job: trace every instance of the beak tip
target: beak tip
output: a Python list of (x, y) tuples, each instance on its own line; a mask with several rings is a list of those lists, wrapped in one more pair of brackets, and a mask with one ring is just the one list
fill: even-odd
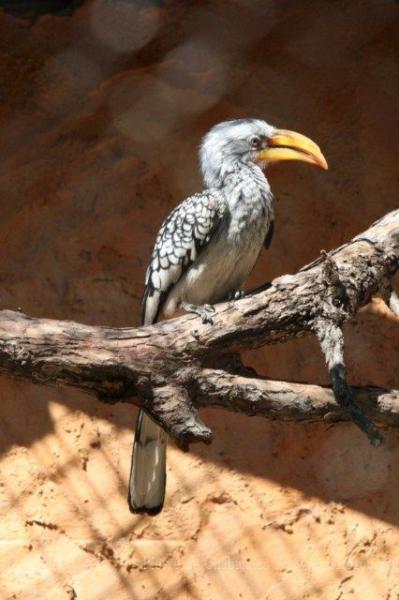
[(314, 164), (320, 168), (324, 170), (328, 170), (329, 169), (328, 164), (324, 156), (321, 153), (316, 156), (314, 156)]

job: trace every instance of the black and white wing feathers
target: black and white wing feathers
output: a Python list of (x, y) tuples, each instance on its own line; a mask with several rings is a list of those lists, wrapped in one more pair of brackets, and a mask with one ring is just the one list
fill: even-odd
[(171, 212), (162, 225), (156, 239), (151, 259), (146, 276), (146, 287), (142, 307), (142, 324), (150, 324), (156, 321), (168, 294), (174, 284), (178, 282), (181, 277), (198, 256), (202, 248), (206, 246), (217, 229), (224, 212), (225, 204), (223, 197), (214, 192), (205, 191), (187, 198)]

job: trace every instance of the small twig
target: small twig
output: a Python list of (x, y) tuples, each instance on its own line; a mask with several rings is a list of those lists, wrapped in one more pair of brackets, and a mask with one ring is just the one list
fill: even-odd
[(388, 302), (389, 307), (394, 314), (395, 316), (399, 317), (399, 298), (395, 291), (392, 288), (391, 294), (389, 300), (389, 304)]
[(364, 414), (354, 399), (353, 391), (346, 380), (346, 372), (343, 353), (344, 345), (344, 338), (342, 329), (336, 324), (325, 319), (320, 319), (314, 323), (314, 332), (318, 339), (325, 357), (330, 376), (331, 383), (337, 403), (348, 413), (353, 421), (361, 430), (365, 432), (373, 446), (377, 447), (382, 443), (383, 438), (374, 425)]
[(339, 286), (341, 285), (338, 268), (336, 264), (329, 255), (323, 248), (320, 252), (320, 255), (323, 260), (322, 271), (322, 276), (327, 285), (334, 286)]
[(381, 283), (380, 290), (380, 295), (386, 304), (395, 316), (399, 317), (399, 298), (388, 279), (386, 279)]
[(338, 266), (332, 258), (325, 250), (321, 250), (320, 254), (322, 261), (321, 277), (323, 282), (327, 289), (327, 295), (335, 307), (343, 307), (347, 305), (349, 300), (345, 287), (341, 280)]

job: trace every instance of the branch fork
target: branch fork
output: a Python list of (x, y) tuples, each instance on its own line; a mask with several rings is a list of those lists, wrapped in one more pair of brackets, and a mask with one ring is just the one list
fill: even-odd
[[(342, 325), (377, 295), (381, 296), (394, 314), (399, 317), (399, 299), (392, 287), (391, 278), (399, 266), (399, 210), (395, 210), (376, 222), (366, 231), (334, 251), (322, 252), (320, 257), (294, 274), (282, 276), (243, 298), (215, 306), (212, 326), (191, 315), (141, 328), (103, 328), (68, 322), (33, 318), (16, 311), (0, 310), (0, 372), (35, 382), (72, 386), (96, 395), (104, 402), (128, 402), (144, 408), (184, 449), (193, 441), (211, 442), (212, 432), (198, 417), (198, 408), (205, 406), (219, 406), (229, 410), (281, 420), (312, 421), (330, 416), (351, 420), (364, 431), (375, 446), (381, 443), (382, 439), (373, 422), (399, 427), (399, 391), (368, 387), (351, 389), (347, 381), (343, 354), (344, 340)], [(277, 343), (302, 335), (316, 335), (325, 357), (331, 380), (331, 389), (312, 385), (268, 380), (243, 367), (237, 355), (241, 350)]]

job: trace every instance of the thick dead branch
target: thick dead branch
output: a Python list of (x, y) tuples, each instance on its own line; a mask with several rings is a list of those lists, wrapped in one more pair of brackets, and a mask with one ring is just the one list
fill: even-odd
[[(398, 301), (388, 282), (399, 265), (399, 209), (388, 214), (350, 242), (318, 259), (295, 274), (279, 277), (259, 291), (237, 301), (221, 304), (216, 307), (212, 325), (202, 323), (198, 317), (190, 315), (144, 328), (118, 328), (92, 327), (76, 323), (32, 318), (18, 312), (0, 311), (0, 371), (36, 382), (69, 385), (94, 393), (106, 402), (127, 401), (143, 407), (175, 438), (183, 445), (195, 440), (210, 441), (211, 433), (198, 418), (196, 405), (217, 405), (251, 414), (299, 420), (321, 418), (327, 413), (335, 412), (343, 418), (342, 407), (346, 408), (366, 431), (374, 433), (362, 413), (354, 411), (349, 387), (342, 369), (334, 370), (332, 380), (335, 397), (342, 406), (332, 405), (332, 395), (327, 389), (308, 386), (297, 388), (292, 384), (280, 382), (280, 392), (266, 387), (278, 384), (251, 377), (244, 377), (235, 363), (227, 360), (221, 370), (208, 369), (221, 364), (221, 356), (241, 349), (283, 342), (292, 337), (315, 333), (323, 340), (322, 327), (336, 331), (377, 293), (387, 298), (392, 310), (396, 311)], [(397, 425), (398, 396), (396, 392), (365, 388), (362, 392), (356, 391), (355, 399), (368, 414), (386, 424)], [(317, 394), (323, 394), (324, 401), (316, 400)]]
[[(200, 406), (217, 406), (234, 412), (238, 412), (251, 416), (264, 416), (272, 420), (304, 422), (327, 421), (349, 421), (351, 416), (336, 403), (333, 390), (327, 387), (315, 385), (249, 377), (227, 373), (223, 370), (205, 369), (199, 374), (194, 391), (195, 401)], [(370, 386), (365, 387), (353, 387), (352, 391), (355, 401), (361, 408), (365, 415), (385, 426), (399, 427), (399, 391)]]

